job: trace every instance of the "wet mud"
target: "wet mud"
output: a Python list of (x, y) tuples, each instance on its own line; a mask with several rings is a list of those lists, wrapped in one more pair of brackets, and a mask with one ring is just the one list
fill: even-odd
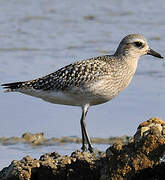
[[(7, 145), (19, 143), (24, 143), (28, 144), (32, 146), (37, 146), (44, 145), (42, 146), (54, 145), (58, 143), (60, 144), (65, 143), (81, 143), (81, 138), (77, 137), (64, 137), (58, 138), (54, 137), (50, 138), (46, 138), (44, 135), (44, 133), (40, 132), (42, 133), (31, 134), (33, 133), (25, 133), (20, 137), (8, 137), (10, 138), (5, 137), (1, 137), (0, 139), (0, 143), (4, 145)], [(128, 141), (131, 137), (124, 135), (126, 136), (118, 137), (100, 138), (91, 138), (92, 143), (97, 144), (107, 144), (120, 143), (124, 143), (128, 142)]]

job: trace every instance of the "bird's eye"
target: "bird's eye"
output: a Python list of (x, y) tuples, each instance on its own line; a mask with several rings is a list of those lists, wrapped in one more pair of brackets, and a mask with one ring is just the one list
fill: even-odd
[(134, 41), (135, 46), (139, 48), (142, 48), (143, 47), (143, 43), (139, 41), (135, 42)]

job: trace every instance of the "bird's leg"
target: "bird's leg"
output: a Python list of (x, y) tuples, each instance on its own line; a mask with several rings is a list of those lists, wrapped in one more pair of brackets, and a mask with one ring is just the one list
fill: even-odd
[(82, 151), (86, 151), (87, 150), (85, 145), (85, 141), (86, 139), (84, 135), (84, 131), (83, 122), (83, 114), (82, 112), (81, 121), (80, 119), (81, 126), (82, 140), (82, 148), (81, 146)]
[(93, 147), (92, 147), (90, 139), (86, 128), (85, 118), (89, 107), (88, 103), (87, 105), (83, 106), (82, 111), (81, 122), (80, 120), (81, 125), (82, 137), (82, 150), (85, 151), (86, 150), (85, 143), (85, 139), (87, 141), (88, 145), (88, 150), (91, 152), (93, 152)]

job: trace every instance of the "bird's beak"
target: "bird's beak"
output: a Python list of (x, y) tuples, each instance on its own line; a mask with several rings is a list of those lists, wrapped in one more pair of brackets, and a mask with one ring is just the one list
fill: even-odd
[(154, 56), (158, 58), (163, 58), (160, 54), (155, 51), (151, 49), (150, 48), (147, 52), (148, 55), (150, 55)]

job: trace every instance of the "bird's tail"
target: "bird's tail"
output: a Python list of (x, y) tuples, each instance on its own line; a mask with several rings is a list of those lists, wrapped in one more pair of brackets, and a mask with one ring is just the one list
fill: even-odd
[(10, 83), (2, 84), (1, 87), (2, 85), (5, 90), (5, 92), (13, 92), (18, 91), (19, 88), (21, 88), (24, 82), (13, 82), (15, 83)]

